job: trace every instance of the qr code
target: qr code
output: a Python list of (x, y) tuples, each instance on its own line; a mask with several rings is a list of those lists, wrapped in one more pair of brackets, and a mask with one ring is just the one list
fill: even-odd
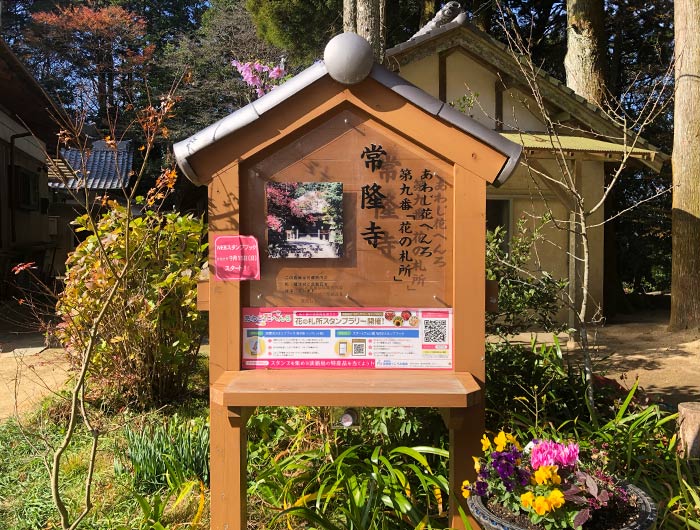
[(424, 341), (426, 343), (447, 343), (447, 328), (448, 320), (442, 319), (426, 319), (423, 321)]
[(366, 352), (366, 346), (365, 342), (353, 342), (352, 347), (352, 355), (355, 356), (365, 356)]

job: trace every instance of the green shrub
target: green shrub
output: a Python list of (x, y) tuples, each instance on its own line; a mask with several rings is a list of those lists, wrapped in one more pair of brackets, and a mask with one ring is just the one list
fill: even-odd
[[(287, 518), (279, 518), (274, 525), (270, 523), (271, 515), (291, 506), (325, 481), (327, 485), (341, 471), (346, 478), (335, 486), (339, 494), (323, 508), (321, 516), (331, 520), (341, 517), (345, 510), (351, 510), (346, 493), (355, 488), (354, 475), (360, 482), (354, 496), (360, 495), (372, 458), (378, 458), (384, 463), (385, 454), (393, 466), (414, 464), (409, 456), (400, 456), (402, 447), (418, 446), (430, 443), (439, 447), (447, 444), (447, 431), (438, 410), (418, 408), (362, 408), (361, 429), (331, 429), (330, 409), (315, 407), (284, 408), (260, 407), (248, 422), (248, 469), (249, 523), (251, 527), (286, 528)], [(429, 465), (434, 475), (446, 475), (446, 453), (442, 448), (418, 451)], [(413, 495), (408, 499), (412, 506), (424, 506), (431, 501), (431, 519), (440, 511), (436, 506), (435, 489), (427, 488), (430, 500), (420, 494), (425, 484), (412, 486)], [(376, 505), (377, 483), (369, 493), (372, 498), (358, 499), (363, 509), (380, 511), (379, 520), (386, 522), (393, 516), (385, 514), (389, 507)], [(447, 504), (445, 489), (439, 495), (444, 508)], [(404, 470), (407, 475), (420, 482), (418, 475)], [(302, 499), (296, 508), (304, 508)], [(372, 457), (377, 450), (381, 457)], [(305, 506), (313, 511), (312, 503)]]
[(506, 427), (510, 428), (514, 423), (539, 426), (549, 423), (557, 424), (588, 415), (583, 397), (586, 385), (579, 369), (564, 361), (559, 342), (555, 339), (552, 345), (538, 345), (532, 342), (529, 346), (511, 343), (506, 341), (486, 344), (486, 390), (487, 426), (494, 430)]
[(401, 446), (430, 445), (441, 447), (446, 445), (449, 434), (439, 410), (431, 408), (384, 407), (386, 408), (368, 408), (362, 409), (361, 430), (338, 430), (338, 437), (345, 446), (360, 444), (367, 440), (372, 440), (374, 444), (380, 444), (388, 448)]
[[(134, 428), (127, 426), (124, 430), (127, 449), (126, 453), (132, 472), (132, 482), (135, 489), (142, 492), (154, 492), (166, 486), (176, 490), (188, 479), (197, 478), (205, 484), (209, 484), (209, 427), (207, 419), (202, 417), (185, 420), (175, 415), (163, 421)], [(124, 462), (116, 460), (116, 468), (124, 468)]]
[(448, 451), (425, 447), (398, 447), (390, 450), (380, 447), (373, 448), (370, 457), (362, 457), (365, 448), (354, 446), (345, 450), (336, 458), (322, 465), (313, 476), (298, 475), (291, 480), (299, 484), (300, 488), (290, 488), (282, 501), (286, 509), (277, 517), (287, 519), (290, 527), (298, 526), (293, 520), (299, 518), (320, 528), (329, 530), (348, 529), (385, 529), (444, 528), (449, 486), (444, 474), (434, 473), (426, 455), (437, 455), (444, 461)]
[[(89, 392), (113, 407), (129, 404), (146, 407), (169, 402), (186, 394), (189, 378), (195, 372), (201, 338), (206, 330), (206, 318), (196, 309), (196, 282), (205, 258), (206, 245), (201, 244), (205, 228), (202, 220), (172, 212), (164, 214), (154, 210), (146, 210), (141, 217), (131, 219), (124, 207), (112, 201), (92, 232), (90, 219), (85, 214), (75, 221), (79, 232), (88, 232), (88, 236), (67, 259), (66, 288), (59, 297), (57, 312), (61, 319), (57, 333), (75, 364), (80, 367), (93, 326), (109, 292), (116, 282), (120, 282), (115, 295), (97, 329), (98, 340), (89, 365)], [(123, 267), (126, 271), (122, 279), (117, 279)]]
[(509, 239), (502, 226), (493, 231), (487, 231), (486, 242), (486, 265), (487, 279), (499, 281), (498, 312), (486, 314), (486, 329), (488, 334), (507, 335), (514, 334), (533, 328), (546, 331), (560, 331), (566, 328), (564, 324), (557, 322), (556, 317), (563, 304), (567, 281), (557, 280), (545, 271), (528, 269), (532, 260), (532, 251), (534, 243), (542, 238), (541, 227), (531, 230), (526, 227), (525, 221), (521, 219), (514, 234)]
[(700, 461), (696, 459), (686, 461), (682, 461), (677, 457), (676, 475), (678, 486), (674, 491), (675, 495), (668, 501), (667, 506), (666, 515), (669, 522), (669, 527), (682, 528), (688, 528), (700, 530), (700, 482), (697, 477), (700, 477)]

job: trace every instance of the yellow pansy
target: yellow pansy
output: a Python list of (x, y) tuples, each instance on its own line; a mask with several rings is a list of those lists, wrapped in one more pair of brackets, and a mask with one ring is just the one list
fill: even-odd
[(506, 436), (507, 441), (513, 444), (518, 450), (522, 450), (522, 447), (515, 437), (515, 436), (509, 433)]
[(542, 466), (536, 470), (534, 474), (534, 479), (537, 485), (543, 485), (547, 483), (551, 476), (551, 474), (549, 466)]
[(484, 434), (482, 437), (481, 441), (482, 445), (482, 451), (487, 451), (491, 446), (491, 442), (488, 437)]
[(561, 478), (558, 474), (557, 472), (558, 470), (557, 466), (553, 466), (553, 470), (551, 474), (551, 480), (552, 484), (556, 485), (560, 485), (561, 483)]
[(494, 442), (496, 446), (496, 451), (500, 452), (504, 450), (508, 442), (507, 441), (506, 434), (502, 431), (494, 438)]
[(557, 485), (561, 483), (561, 477), (557, 474), (558, 466), (541, 466), (534, 472), (534, 480), (536, 484), (541, 485), (545, 485), (549, 480), (553, 484)]
[(535, 499), (533, 504), (535, 512), (539, 515), (545, 515), (550, 509), (550, 505), (547, 499), (543, 496), (537, 496)]
[(521, 494), (520, 498), (522, 506), (525, 508), (529, 508), (533, 505), (535, 498), (534, 494), (530, 491), (529, 490), (528, 492)]
[(563, 493), (558, 489), (553, 489), (550, 493), (547, 498), (547, 502), (548, 501), (552, 509), (560, 508), (564, 503), (565, 501)]
[(470, 484), (469, 480), (465, 480), (462, 484), (461, 489), (462, 496), (465, 498), (469, 498), (471, 493), (469, 488)]
[(478, 473), (479, 473), (481, 469), (481, 463), (479, 458), (477, 457), (472, 457), (474, 462), (474, 468), (477, 474)]

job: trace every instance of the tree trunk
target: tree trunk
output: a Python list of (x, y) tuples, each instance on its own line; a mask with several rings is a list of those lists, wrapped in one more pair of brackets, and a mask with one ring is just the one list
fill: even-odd
[(108, 131), (108, 122), (107, 118), (108, 112), (107, 76), (105, 71), (100, 68), (97, 74), (97, 91), (98, 113), (97, 120), (100, 127)]
[(672, 159), (673, 175), (672, 226), (672, 280), (671, 313), (669, 329), (674, 330), (700, 327), (700, 121), (698, 117), (700, 110), (700, 36), (698, 32), (700, 16), (700, 0), (676, 0), (674, 8), (675, 46), (675, 74), (674, 139)]
[(352, 32), (357, 33), (357, 0), (343, 0), (343, 32)]
[(380, 7), (380, 3), (384, 3), (386, 0), (356, 0), (356, 23), (357, 33), (368, 41), (372, 47), (376, 61), (380, 63), (383, 62), (384, 51), (381, 40), (381, 27), (384, 22), (381, 18), (381, 15), (384, 10)]
[(606, 86), (612, 100), (617, 101), (621, 99), (622, 92), (625, 87), (622, 86), (623, 82), (622, 76), (624, 68), (623, 59), (625, 36), (623, 29), (623, 19), (625, 12), (621, 6), (619, 6), (613, 20), (613, 24), (612, 49), (608, 63), (606, 75), (607, 77)]
[(385, 54), (387, 37), (386, 10), (386, 0), (379, 0), (379, 40), (380, 52), (378, 56), (378, 62), (383, 63)]
[(564, 62), (566, 73), (566, 81), (568, 86), (581, 96), (596, 104), (601, 105), (605, 99), (605, 81), (604, 68), (605, 60), (604, 17), (603, 0), (567, 0), (567, 51)]

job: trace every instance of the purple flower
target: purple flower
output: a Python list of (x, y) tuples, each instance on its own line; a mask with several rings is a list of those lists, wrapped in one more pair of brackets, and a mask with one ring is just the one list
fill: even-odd
[(494, 462), (494, 467), (501, 479), (505, 481), (507, 479), (512, 476), (515, 470), (515, 466), (510, 462), (506, 459), (502, 458)]
[(526, 469), (522, 468), (518, 469), (518, 481), (521, 486), (525, 486), (529, 484), (531, 475)]
[(474, 490), (477, 495), (482, 497), (486, 495), (488, 490), (488, 484), (482, 481), (478, 481), (474, 483)]

